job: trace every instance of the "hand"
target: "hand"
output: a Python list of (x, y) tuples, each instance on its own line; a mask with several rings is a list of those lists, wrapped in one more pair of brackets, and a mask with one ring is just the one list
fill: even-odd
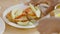
[(50, 5), (54, 5), (59, 1), (57, 0), (32, 0), (29, 2), (35, 5), (37, 5), (43, 2), (46, 2), (50, 4)]
[(51, 6), (55, 6), (57, 4), (59, 0), (46, 0), (49, 4)]
[(60, 18), (56, 18), (52, 17), (54, 18), (47, 18), (39, 20), (39, 22), (38, 31), (42, 34), (50, 34), (56, 32), (60, 32)]
[(43, 16), (45, 16), (53, 10), (54, 10), (56, 4), (60, 3), (58, 1), (60, 0), (47, 0), (47, 2), (48, 2), (50, 6), (43, 14)]

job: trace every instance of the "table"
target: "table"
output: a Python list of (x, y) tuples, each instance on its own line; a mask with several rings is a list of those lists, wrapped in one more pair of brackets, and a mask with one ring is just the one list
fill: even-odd
[[(4, 34), (39, 34), (39, 33), (36, 28), (30, 29), (21, 29), (13, 27), (7, 24), (6, 23), (6, 28)], [(2, 18), (2, 15), (5, 9), (9, 7), (20, 3), (21, 1), (20, 0), (19, 1), (17, 0), (0, 0), (0, 7), (1, 5), (0, 15)], [(24, 2), (26, 2), (26, 0), (24, 1), (25, 0), (21, 0)]]
[[(39, 34), (41, 33), (37, 30), (37, 26), (36, 28), (28, 29), (22, 29), (13, 27), (7, 24), (6, 23), (6, 28), (4, 33), (2, 34)], [(0, 13), (0, 17), (2, 17), (2, 15), (5, 9), (9, 7), (14, 5), (19, 4), (22, 2), (26, 3), (26, 0), (21, 0), (23, 1), (19, 0), (0, 0), (0, 4), (1, 8)]]

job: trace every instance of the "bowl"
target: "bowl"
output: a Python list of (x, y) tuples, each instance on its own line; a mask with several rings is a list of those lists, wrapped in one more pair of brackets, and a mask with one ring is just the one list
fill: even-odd
[(55, 9), (60, 9), (60, 4), (57, 4), (55, 7)]
[(57, 9), (53, 10), (54, 14), (55, 17), (60, 17), (60, 9)]
[(4, 21), (8, 24), (14, 27), (19, 28), (33, 28), (37, 26), (39, 24), (37, 23), (36, 23), (31, 26), (21, 26), (12, 22), (9, 21), (6, 17), (7, 13), (8, 13), (12, 10), (16, 8), (18, 9), (18, 8), (22, 10), (26, 9), (27, 8), (29, 7), (23, 3), (21, 3), (16, 5), (15, 5), (8, 8), (4, 11), (3, 16)]

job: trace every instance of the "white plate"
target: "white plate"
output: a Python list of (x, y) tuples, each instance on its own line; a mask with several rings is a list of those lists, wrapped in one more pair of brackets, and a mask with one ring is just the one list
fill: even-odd
[(3, 14), (3, 18), (6, 22), (8, 24), (17, 28), (33, 28), (37, 26), (39, 24), (37, 23), (31, 26), (21, 26), (12, 22), (9, 21), (6, 17), (7, 13), (8, 13), (15, 8), (18, 8), (22, 10), (26, 9), (28, 6), (27, 6), (22, 3), (8, 8), (5, 10)]
[(4, 34), (3, 33), (5, 29), (5, 25), (4, 21), (0, 18), (0, 34)]

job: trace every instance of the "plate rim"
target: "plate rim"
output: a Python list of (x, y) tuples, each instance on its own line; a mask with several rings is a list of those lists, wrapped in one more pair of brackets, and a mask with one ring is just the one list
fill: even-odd
[(4, 28), (2, 32), (0, 33), (3, 34), (5, 30), (5, 26), (6, 27), (4, 22), (2, 18), (0, 17), (1, 22), (4, 26)]

